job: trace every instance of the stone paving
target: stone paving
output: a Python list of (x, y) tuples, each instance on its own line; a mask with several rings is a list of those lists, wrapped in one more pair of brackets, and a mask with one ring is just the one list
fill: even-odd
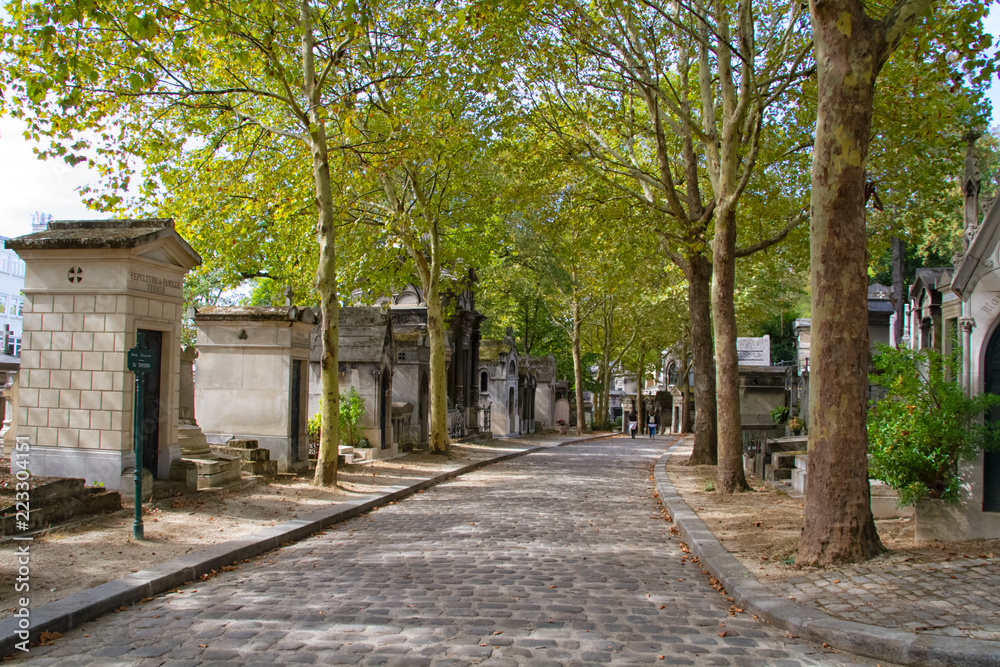
[(1000, 582), (1000, 562), (995, 558), (967, 558), (957, 555), (961, 560), (881, 566), (856, 565), (833, 572), (821, 572), (770, 582), (777, 585), (786, 597), (819, 609), (835, 617), (888, 628), (897, 628), (920, 633), (1000, 641), (1000, 600), (996, 595)]
[(316, 664), (397, 665), (538, 665), (638, 664), (768, 666), (877, 664), (797, 640), (734, 609), (685, 555), (663, 519), (649, 479), (650, 464), (664, 451), (665, 437), (654, 440), (610, 439), (546, 451), (489, 467), (345, 523), (318, 536), (285, 547), (228, 572), (89, 623), (17, 660), (67, 667), (94, 665)]

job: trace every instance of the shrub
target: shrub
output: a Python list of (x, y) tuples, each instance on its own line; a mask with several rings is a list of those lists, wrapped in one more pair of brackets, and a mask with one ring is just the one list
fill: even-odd
[(985, 393), (969, 399), (954, 379), (958, 375), (960, 348), (947, 356), (930, 349), (919, 352), (879, 345), (870, 381), (886, 389), (887, 396), (871, 406), (868, 414), (869, 462), (871, 474), (898, 491), (900, 505), (911, 504), (923, 498), (934, 498), (957, 502), (960, 498), (959, 462), (976, 458), (980, 449), (997, 449), (1000, 444), (1000, 425), (981, 421), (983, 413), (1000, 403), (1000, 396)]
[[(364, 436), (359, 424), (360, 420), (366, 413), (363, 399), (359, 394), (356, 388), (352, 386), (346, 392), (342, 392), (340, 398), (340, 411), (339, 415), (340, 435), (341, 442), (345, 445), (362, 448), (371, 446)], [(361, 444), (363, 440), (365, 444)]]
[[(341, 444), (361, 448), (371, 447), (370, 443), (364, 435), (359, 425), (360, 420), (366, 413), (364, 400), (353, 386), (340, 395), (339, 431)], [(317, 412), (309, 418), (307, 425), (310, 443), (318, 443), (321, 435), (321, 412)], [(322, 408), (322, 398), (319, 404)]]
[(777, 424), (781, 424), (787, 421), (789, 414), (789, 408), (786, 406), (778, 406), (770, 411), (770, 416), (773, 422)]

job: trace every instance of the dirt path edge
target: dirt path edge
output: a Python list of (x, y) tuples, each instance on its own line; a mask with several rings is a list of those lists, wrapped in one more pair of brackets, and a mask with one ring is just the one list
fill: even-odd
[(0, 620), (0, 656), (23, 653), (19, 648), (26, 639), (34, 646), (42, 633), (63, 633), (106, 614), (193, 581), (211, 572), (302, 539), (336, 524), (486, 466), (549, 449), (614, 437), (606, 434), (572, 439), (555, 445), (531, 447), (464, 465), (404, 486), (398, 486), (279, 524), (242, 538), (209, 547), (69, 596), (30, 610), (29, 627), (25, 630), (18, 626), (22, 619), (16, 616)]
[(835, 618), (821, 611), (773, 594), (727, 550), (696, 514), (682, 499), (667, 476), (665, 465), (673, 451), (694, 436), (676, 440), (657, 461), (654, 470), (654, 482), (661, 501), (691, 552), (698, 557), (703, 567), (719, 581), (737, 606), (771, 624), (799, 637), (815, 642), (828, 644), (836, 649), (898, 664), (937, 667), (960, 665), (972, 667), (996, 667), (1000, 662), (1000, 642), (974, 639), (919, 635), (894, 629), (877, 627)]

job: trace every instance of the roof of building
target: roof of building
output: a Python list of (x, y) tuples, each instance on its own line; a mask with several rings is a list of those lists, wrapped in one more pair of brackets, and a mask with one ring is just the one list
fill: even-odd
[(16, 250), (27, 249), (42, 249), (133, 248), (156, 240), (166, 236), (174, 236), (184, 244), (193, 253), (197, 255), (175, 230), (173, 220), (168, 218), (144, 219), (72, 220), (51, 222), (47, 229), (11, 239), (5, 240), (5, 247)]
[(491, 339), (485, 339), (480, 341), (479, 350), (479, 357), (481, 361), (498, 361), (500, 357), (501, 353), (506, 354), (510, 352), (510, 345), (506, 341)]
[(296, 306), (275, 307), (265, 306), (204, 306), (196, 310), (195, 321), (300, 321), (311, 325), (319, 320), (311, 308), (300, 308)]
[(341, 307), (339, 319), (339, 345), (338, 362), (357, 363), (371, 363), (380, 364), (388, 347), (391, 354), (392, 340), (391, 320), (387, 314), (383, 313), (379, 307)]

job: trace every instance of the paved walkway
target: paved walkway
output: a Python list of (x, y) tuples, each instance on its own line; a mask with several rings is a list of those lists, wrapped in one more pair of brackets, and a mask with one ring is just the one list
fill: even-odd
[(198, 664), (521, 665), (658, 664), (683, 665), (806, 665), (871, 664), (795, 639), (736, 610), (708, 582), (700, 567), (688, 561), (661, 516), (650, 479), (651, 464), (663, 451), (666, 438), (602, 440), (541, 452), (483, 469), (348, 522), (211, 579), (102, 618), (66, 634), (51, 646), (34, 648), (27, 659), (40, 665), (193, 665)]

